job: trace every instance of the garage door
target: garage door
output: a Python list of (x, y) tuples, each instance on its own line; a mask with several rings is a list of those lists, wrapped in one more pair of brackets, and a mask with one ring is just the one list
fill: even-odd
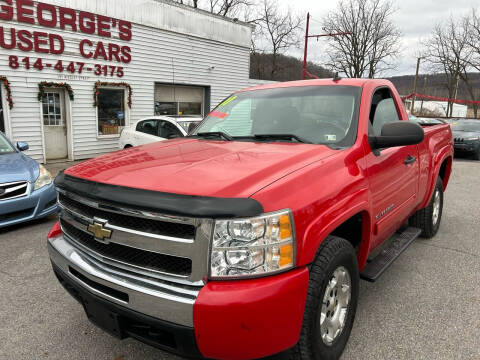
[(201, 116), (203, 114), (204, 104), (204, 88), (202, 87), (183, 86), (163, 85), (155, 85), (155, 115), (197, 115)]

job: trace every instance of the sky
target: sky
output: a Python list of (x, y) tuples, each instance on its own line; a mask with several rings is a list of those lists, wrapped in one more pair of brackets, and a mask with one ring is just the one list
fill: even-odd
[[(415, 73), (416, 59), (421, 48), (420, 41), (428, 37), (435, 25), (452, 16), (459, 17), (471, 12), (471, 9), (475, 7), (480, 10), (480, 0), (393, 0), (397, 9), (393, 20), (403, 34), (401, 46), (402, 50), (396, 62), (397, 66), (395, 70), (388, 71), (384, 76), (406, 75)], [(330, 11), (336, 8), (338, 0), (278, 0), (280, 4), (305, 17), (307, 12), (311, 13), (310, 34), (318, 34), (323, 32), (321, 22), (323, 17)], [(308, 60), (314, 61), (322, 65), (327, 58), (325, 54), (326, 46), (326, 40), (321, 38), (318, 42), (314, 39), (309, 39), (309, 49)], [(303, 42), (301, 48), (291, 50), (289, 54), (303, 58)], [(419, 72), (422, 73), (422, 65)]]

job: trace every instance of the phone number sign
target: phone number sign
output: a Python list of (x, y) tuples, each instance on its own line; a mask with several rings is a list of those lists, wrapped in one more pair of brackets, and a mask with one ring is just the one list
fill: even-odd
[[(65, 39), (61, 34), (44, 31), (36, 31), (4, 26), (0, 26), (0, 48), (8, 50), (19, 50), (25, 52), (34, 52), (41, 56), (33, 57), (28, 56), (22, 57), (11, 55), (8, 58), (9, 67), (13, 69), (23, 68), (28, 70), (32, 69), (40, 71), (50, 68), (56, 71), (81, 74), (87, 72), (100, 76), (113, 76), (122, 77), (124, 73), (123, 65), (131, 63), (131, 49), (128, 43), (132, 38), (132, 23), (125, 21), (59, 6), (26, 0), (0, 0), (0, 21), (11, 21), (20, 24), (34, 25), (77, 33), (86, 37), (78, 39), (78, 55), (86, 60), (82, 61), (73, 61), (57, 60), (49, 62), (39, 54), (61, 55), (65, 52)], [(112, 66), (85, 62), (92, 61), (112, 62)], [(92, 41), (91, 34), (104, 38), (99, 41)]]

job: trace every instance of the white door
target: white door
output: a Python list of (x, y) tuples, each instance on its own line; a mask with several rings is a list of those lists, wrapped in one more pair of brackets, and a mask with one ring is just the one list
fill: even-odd
[(67, 127), (65, 115), (65, 110), (64, 91), (51, 89), (46, 91), (42, 99), (43, 120), (44, 130), (46, 160), (59, 159), (63, 159), (68, 156), (67, 139)]

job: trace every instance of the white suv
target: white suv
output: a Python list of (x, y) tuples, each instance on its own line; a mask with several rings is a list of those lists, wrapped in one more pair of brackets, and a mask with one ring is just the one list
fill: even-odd
[(122, 130), (119, 141), (120, 148), (126, 148), (169, 139), (177, 137), (182, 137), (187, 135), (187, 131), (178, 123), (174, 119), (167, 116), (151, 116), (151, 117), (140, 119)]

